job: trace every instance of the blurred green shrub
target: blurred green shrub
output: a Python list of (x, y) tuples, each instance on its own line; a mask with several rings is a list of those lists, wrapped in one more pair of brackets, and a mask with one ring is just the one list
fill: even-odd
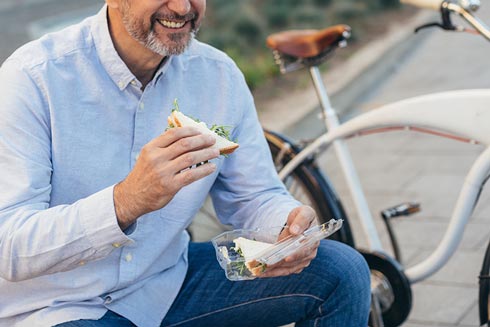
[(399, 0), (379, 0), (382, 7), (389, 8), (394, 8), (402, 6)]
[(207, 3), (207, 15), (198, 38), (228, 53), (237, 63), (244, 73), (250, 88), (256, 87), (278, 72), (273, 62), (271, 52), (265, 47), (265, 39), (269, 34), (286, 29), (321, 29), (335, 24), (344, 23), (353, 26), (353, 40), (362, 37), (362, 24), (370, 19), (370, 15), (386, 9), (391, 9), (399, 6), (399, 0), (259, 0), (212, 0)]
[(320, 6), (327, 6), (331, 4), (332, 2), (332, 0), (314, 0), (313, 3), (314, 4)]
[(244, 38), (247, 44), (251, 44), (252, 45), (257, 43), (261, 41), (262, 39), (263, 32), (261, 28), (260, 24), (255, 17), (249, 16), (242, 16), (234, 23), (233, 30), (235, 35), (239, 38)]

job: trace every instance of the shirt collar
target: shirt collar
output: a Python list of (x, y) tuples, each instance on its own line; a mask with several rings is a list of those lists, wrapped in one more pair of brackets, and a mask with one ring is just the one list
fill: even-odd
[[(136, 78), (129, 69), (122, 59), (121, 59), (114, 46), (109, 30), (107, 15), (107, 5), (104, 5), (95, 18), (91, 28), (95, 46), (100, 62), (111, 78), (121, 91), (125, 89), (130, 83), (134, 81), (138, 83)], [(167, 70), (172, 57), (167, 57), (160, 66), (155, 75), (155, 81)]]

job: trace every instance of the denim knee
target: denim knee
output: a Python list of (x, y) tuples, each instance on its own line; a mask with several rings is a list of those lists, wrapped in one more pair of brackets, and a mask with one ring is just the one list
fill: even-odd
[(355, 321), (367, 321), (370, 305), (370, 271), (366, 261), (360, 253), (354, 249), (346, 245), (339, 242), (326, 240), (328, 241), (322, 241), (318, 251), (318, 259), (325, 270), (329, 270), (324, 277), (330, 279), (335, 278), (337, 281), (336, 289), (328, 297), (322, 307), (324, 314), (339, 310), (343, 310), (345, 314)]

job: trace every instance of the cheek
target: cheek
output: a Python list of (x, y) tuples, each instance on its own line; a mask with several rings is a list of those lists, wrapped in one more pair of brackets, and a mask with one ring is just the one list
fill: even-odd
[(142, 15), (137, 17), (133, 17), (133, 18), (136, 23), (139, 30), (145, 33), (145, 34), (150, 32), (148, 31), (154, 30), (156, 22), (154, 18), (150, 15)]
[(198, 13), (201, 19), (204, 17), (206, 9), (206, 1), (204, 0), (194, 0), (193, 2), (192, 0), (192, 5)]

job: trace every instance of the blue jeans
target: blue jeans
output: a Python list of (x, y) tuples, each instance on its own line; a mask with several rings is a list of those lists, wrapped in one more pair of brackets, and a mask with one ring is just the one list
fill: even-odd
[[(161, 325), (166, 327), (177, 326), (186, 327), (193, 326), (206, 327), (226, 326), (230, 327), (249, 326), (257, 327), (268, 326), (282, 326), (296, 321), (296, 326), (363, 327), (367, 326), (370, 301), (370, 278), (368, 266), (360, 254), (351, 248), (338, 242), (326, 240), (321, 242), (317, 257), (302, 273), (284, 277), (257, 279), (249, 281), (232, 282), (226, 279), (223, 271), (215, 259), (214, 249), (210, 243), (191, 243), (189, 250), (189, 269), (183, 287)], [(59, 327), (90, 326), (105, 327), (116, 326), (121, 327), (134, 325), (122, 317), (110, 311), (99, 320), (79, 320), (58, 325)]]

